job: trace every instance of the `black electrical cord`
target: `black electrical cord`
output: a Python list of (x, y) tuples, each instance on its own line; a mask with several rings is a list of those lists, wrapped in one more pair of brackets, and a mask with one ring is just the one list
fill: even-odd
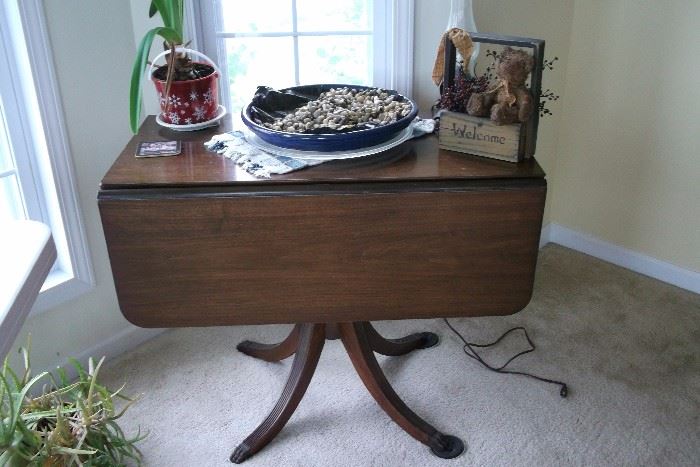
[[(482, 364), (483, 366), (492, 371), (505, 374), (512, 374), (526, 376), (547, 383), (554, 384), (560, 386), (560, 396), (565, 399), (568, 394), (568, 388), (566, 383), (541, 377), (525, 372), (505, 369), (511, 362), (523, 355), (534, 351), (536, 348), (524, 327), (516, 327), (508, 330), (495, 341), (487, 344), (477, 344), (468, 342), (459, 331), (456, 330), (446, 318), (443, 318), (446, 324), (459, 338), (464, 343), (463, 350), (466, 355)], [(530, 348), (519, 353), (510, 358), (507, 362), (499, 367), (495, 367), (488, 364), (474, 349), (475, 347), (480, 348), (484, 348), (491, 347), (497, 344), (509, 334), (518, 330), (522, 330), (530, 346)]]

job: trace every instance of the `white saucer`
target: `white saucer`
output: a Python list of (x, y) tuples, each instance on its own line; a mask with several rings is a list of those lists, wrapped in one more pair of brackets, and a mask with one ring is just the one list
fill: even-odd
[(304, 151), (276, 146), (262, 140), (256, 135), (246, 128), (244, 132), (245, 138), (247, 142), (266, 152), (276, 155), (289, 157), (294, 159), (324, 161), (355, 158), (362, 157), (382, 152), (399, 145), (412, 137), (413, 133), (412, 127), (410, 126), (395, 135), (392, 139), (383, 142), (377, 145), (370, 147), (347, 151), (327, 152)]
[(222, 105), (218, 105), (217, 113), (215, 117), (209, 120), (202, 122), (191, 124), (179, 125), (167, 123), (162, 120), (159, 113), (156, 117), (156, 122), (160, 125), (166, 128), (176, 131), (192, 131), (202, 129), (213, 126), (217, 125), (219, 121), (226, 115), (226, 108)]

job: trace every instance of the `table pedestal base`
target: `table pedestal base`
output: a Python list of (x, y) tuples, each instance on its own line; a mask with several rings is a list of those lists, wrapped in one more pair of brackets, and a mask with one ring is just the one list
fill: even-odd
[(399, 426), (416, 439), (429, 447), (434, 454), (443, 458), (454, 458), (463, 452), (465, 446), (459, 438), (441, 433), (412, 411), (395, 392), (383, 373), (375, 357), (374, 352), (390, 356), (403, 355), (417, 349), (432, 347), (438, 343), (438, 336), (430, 332), (418, 333), (399, 339), (387, 339), (380, 335), (369, 322), (297, 324), (287, 338), (278, 344), (270, 345), (244, 341), (237, 346), (238, 350), (250, 356), (267, 361), (278, 361), (295, 354), (290, 376), (276, 405), (266, 419), (232, 453), (230, 460), (235, 463), (241, 463), (265, 447), (282, 429), (298, 406), (309, 384), (315, 370), (326, 339), (341, 339), (359, 376), (376, 401)]

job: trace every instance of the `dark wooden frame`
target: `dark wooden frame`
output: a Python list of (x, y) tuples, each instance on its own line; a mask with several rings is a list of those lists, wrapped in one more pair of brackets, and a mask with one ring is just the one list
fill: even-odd
[[(527, 48), (533, 48), (534, 65), (530, 80), (530, 88), (533, 95), (533, 104), (534, 110), (530, 119), (525, 125), (524, 146), (525, 144), (524, 157), (529, 159), (535, 154), (539, 120), (539, 109), (542, 80), (545, 40), (485, 33), (475, 33), (469, 32), (473, 42)], [(456, 68), (457, 50), (449, 38), (445, 36), (445, 63), (443, 88), (453, 86), (456, 74)]]
[(383, 410), (408, 434), (431, 449), (436, 456), (447, 459), (459, 456), (465, 450), (462, 439), (441, 432), (410, 409), (393, 389), (377, 361), (374, 353), (390, 356), (400, 356), (416, 350), (429, 348), (439, 344), (438, 336), (430, 332), (417, 333), (397, 339), (388, 339), (377, 332), (369, 322), (344, 322), (340, 323), (313, 323), (297, 324), (287, 338), (277, 344), (263, 344), (246, 340), (237, 345), (237, 349), (248, 356), (270, 362), (280, 361), (291, 356), (295, 356), (287, 383), (276, 405), (263, 421), (233, 452), (230, 457), (231, 463), (242, 463), (269, 444), (285, 426), (306, 392), (314, 373), (326, 339), (331, 340), (340, 339), (346, 350), (356, 371), (368, 390)]

